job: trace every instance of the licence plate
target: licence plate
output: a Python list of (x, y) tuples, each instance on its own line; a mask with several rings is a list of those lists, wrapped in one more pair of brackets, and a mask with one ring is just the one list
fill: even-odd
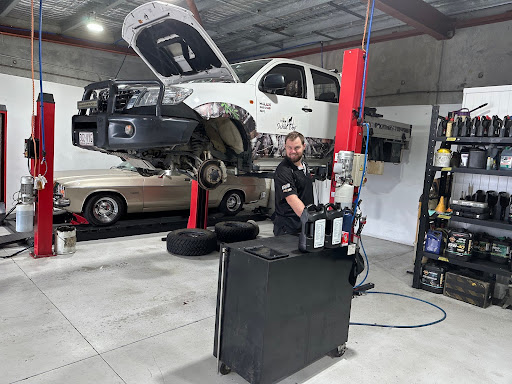
[(98, 100), (96, 99), (92, 99), (94, 100), (86, 100), (78, 101), (77, 104), (77, 108), (80, 109), (97, 109), (98, 107)]
[(93, 138), (93, 132), (79, 132), (79, 144), (82, 146), (92, 146), (94, 145)]

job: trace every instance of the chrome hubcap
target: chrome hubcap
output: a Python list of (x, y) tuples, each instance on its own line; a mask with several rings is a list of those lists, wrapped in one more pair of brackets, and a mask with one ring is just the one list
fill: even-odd
[(113, 199), (109, 197), (105, 197), (98, 200), (94, 206), (93, 213), (95, 218), (104, 223), (108, 223), (112, 221), (116, 217), (119, 212), (119, 206), (117, 202)]
[(242, 203), (241, 200), (240, 196), (237, 194), (233, 194), (229, 196), (226, 203), (228, 210), (232, 211), (236, 211)]

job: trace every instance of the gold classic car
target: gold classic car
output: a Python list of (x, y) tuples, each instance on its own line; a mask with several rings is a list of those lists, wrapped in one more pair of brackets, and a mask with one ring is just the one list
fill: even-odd
[[(179, 210), (185, 210), (190, 207), (191, 179), (187, 176), (179, 174), (145, 177), (141, 176), (133, 166), (125, 161), (117, 166), (107, 170), (87, 170), (55, 172), (54, 192), (70, 200), (70, 206), (63, 208), (70, 212), (82, 214), (93, 225), (104, 226), (113, 224), (126, 213), (149, 212)], [(242, 209), (244, 203), (252, 203), (265, 198), (267, 191), (265, 179), (250, 177), (239, 177), (232, 175), (228, 175), (227, 182), (222, 184), (216, 189), (209, 191), (209, 207), (218, 209), (228, 215), (234, 215)]]

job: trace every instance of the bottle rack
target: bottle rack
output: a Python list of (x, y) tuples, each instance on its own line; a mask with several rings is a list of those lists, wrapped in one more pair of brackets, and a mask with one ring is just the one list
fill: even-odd
[[(429, 193), (434, 181), (435, 176), (437, 172), (445, 172), (475, 174), (494, 176), (505, 176), (512, 177), (512, 171), (506, 170), (493, 170), (466, 168), (456, 168), (452, 167), (442, 168), (433, 166), (436, 143), (441, 142), (447, 142), (455, 145), (462, 144), (478, 144), (482, 145), (491, 144), (503, 145), (512, 144), (512, 137), (436, 137), (439, 111), (439, 106), (433, 106), (431, 120), (427, 155), (420, 215), (414, 270), (413, 285), (414, 288), (420, 288), (420, 284), (424, 257), (429, 259), (443, 261), (455, 265), (465, 267), (470, 269), (508, 277), (512, 276), (509, 265), (500, 264), (485, 260), (478, 260), (463, 261), (442, 255), (432, 254), (424, 251), (423, 246), (430, 219), (428, 211), (428, 207)], [(450, 220), (452, 222), (458, 222), (475, 225), (482, 227), (493, 228), (512, 231), (512, 224), (508, 224), (508, 222), (496, 220), (483, 220), (467, 218), (453, 215), (438, 215), (439, 218)]]

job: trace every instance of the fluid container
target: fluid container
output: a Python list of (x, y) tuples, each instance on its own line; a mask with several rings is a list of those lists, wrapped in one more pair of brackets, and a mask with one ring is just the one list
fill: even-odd
[(345, 208), (351, 208), (353, 203), (354, 190), (354, 186), (349, 184), (344, 184), (340, 187), (337, 187), (335, 193), (335, 197), (334, 202), (340, 204), (342, 209)]
[(511, 147), (507, 147), (501, 152), (500, 163), (500, 169), (507, 170), (512, 170), (512, 149)]
[(343, 212), (340, 205), (328, 204), (325, 207), (326, 220), (325, 241), (325, 248), (336, 248), (340, 246), (342, 241), (343, 223)]
[(21, 204), (16, 207), (16, 232), (29, 232), (33, 231), (34, 213), (34, 208), (32, 203), (27, 204)]
[(310, 252), (324, 250), (325, 238), (326, 221), (325, 206), (316, 206), (312, 204), (306, 207), (303, 212), (300, 219), (301, 219), (302, 228), (299, 237), (299, 249), (303, 252)]
[(439, 294), (443, 293), (444, 284), (446, 269), (445, 267), (430, 263), (428, 263), (423, 266), (422, 273), (421, 281), (420, 285), (422, 289)]

